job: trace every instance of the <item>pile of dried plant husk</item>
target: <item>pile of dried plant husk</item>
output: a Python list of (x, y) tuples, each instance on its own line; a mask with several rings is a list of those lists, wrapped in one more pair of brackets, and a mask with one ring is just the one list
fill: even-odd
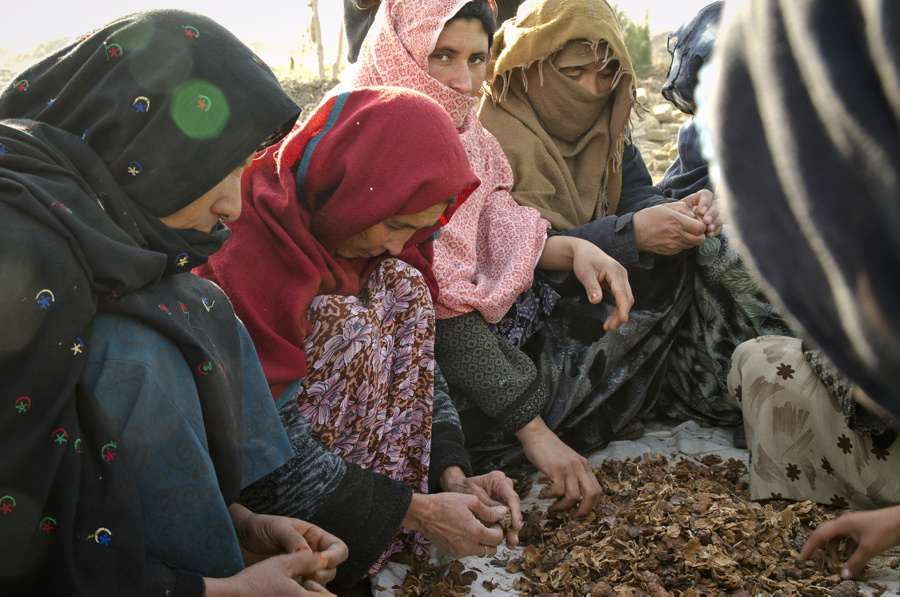
[[(604, 492), (599, 505), (586, 518), (572, 519), (569, 513), (527, 512), (520, 538), (525, 547), (509, 560), (494, 559), (491, 563), (522, 574), (514, 587), (522, 595), (676, 596), (680, 597), (774, 595), (857, 595), (857, 584), (839, 578), (839, 565), (825, 561), (821, 552), (801, 566), (795, 561), (812, 528), (833, 517), (836, 510), (809, 502), (771, 502), (765, 505), (750, 501), (744, 477), (746, 470), (742, 462), (707, 455), (703, 465), (683, 458), (672, 467), (664, 456), (644, 457), (629, 461), (608, 460), (594, 470)], [(397, 595), (467, 595), (476, 576), (446, 564), (442, 567), (419, 567), (409, 572)]]

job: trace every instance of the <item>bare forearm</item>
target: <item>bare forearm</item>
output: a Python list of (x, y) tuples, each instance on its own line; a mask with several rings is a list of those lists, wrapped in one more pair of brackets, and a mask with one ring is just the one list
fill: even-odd
[(547, 239), (544, 249), (538, 261), (537, 266), (542, 269), (553, 270), (571, 270), (573, 266), (575, 250), (579, 243), (587, 243), (588, 241), (578, 238), (559, 235), (561, 236), (552, 236)]
[(524, 426), (514, 433), (523, 445), (526, 445), (532, 441), (548, 433), (552, 433), (540, 416), (537, 416)]
[(402, 527), (410, 530), (423, 531), (431, 515), (430, 503), (425, 494), (413, 493), (412, 498), (407, 513), (402, 522)]

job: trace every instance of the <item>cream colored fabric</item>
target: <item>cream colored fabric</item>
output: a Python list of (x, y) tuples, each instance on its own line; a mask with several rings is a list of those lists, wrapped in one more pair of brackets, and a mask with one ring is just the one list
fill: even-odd
[(900, 503), (900, 444), (896, 441), (886, 449), (875, 448), (870, 437), (855, 432), (848, 428), (841, 407), (820, 381), (803, 356), (800, 340), (777, 336), (762, 336), (739, 345), (734, 354), (728, 377), (728, 384), (733, 396), (742, 408), (750, 457), (750, 490), (752, 499), (768, 499), (778, 497), (794, 500), (812, 500), (824, 504), (862, 509), (883, 507)]

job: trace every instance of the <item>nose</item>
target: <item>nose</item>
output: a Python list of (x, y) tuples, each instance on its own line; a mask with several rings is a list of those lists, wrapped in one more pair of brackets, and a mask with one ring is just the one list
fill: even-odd
[(584, 77), (585, 84), (585, 88), (590, 91), (594, 95), (599, 95), (600, 91), (599, 73), (592, 76), (588, 76)]
[(399, 255), (403, 250), (406, 243), (412, 235), (414, 231), (410, 230), (411, 231), (399, 231), (391, 235), (390, 238), (386, 239), (382, 246), (385, 249), (393, 256)]
[(226, 222), (231, 222), (235, 221), (240, 217), (242, 209), (242, 202), (241, 197), (240, 186), (239, 184), (225, 192), (216, 203), (215, 207), (217, 216), (222, 220)]
[(469, 94), (472, 90), (472, 81), (469, 73), (468, 64), (464, 61), (459, 61), (459, 63), (455, 66), (448, 85), (453, 89), (464, 95)]

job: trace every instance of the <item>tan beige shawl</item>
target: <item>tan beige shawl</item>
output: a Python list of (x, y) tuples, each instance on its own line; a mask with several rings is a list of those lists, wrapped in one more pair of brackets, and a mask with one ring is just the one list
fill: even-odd
[[(534, 207), (558, 230), (568, 230), (615, 211), (621, 190), (621, 158), (635, 101), (633, 68), (613, 10), (605, 0), (529, 0), (521, 5), (515, 19), (506, 22), (494, 38), (488, 76), (494, 97), (482, 100), (479, 116), (484, 126), (497, 138), (513, 167), (515, 182), (512, 193), (518, 203)], [(583, 55), (583, 64), (598, 60), (619, 62), (612, 89), (599, 95), (594, 95), (560, 73), (554, 63), (565, 46), (567, 65), (572, 65), (572, 56)]]

